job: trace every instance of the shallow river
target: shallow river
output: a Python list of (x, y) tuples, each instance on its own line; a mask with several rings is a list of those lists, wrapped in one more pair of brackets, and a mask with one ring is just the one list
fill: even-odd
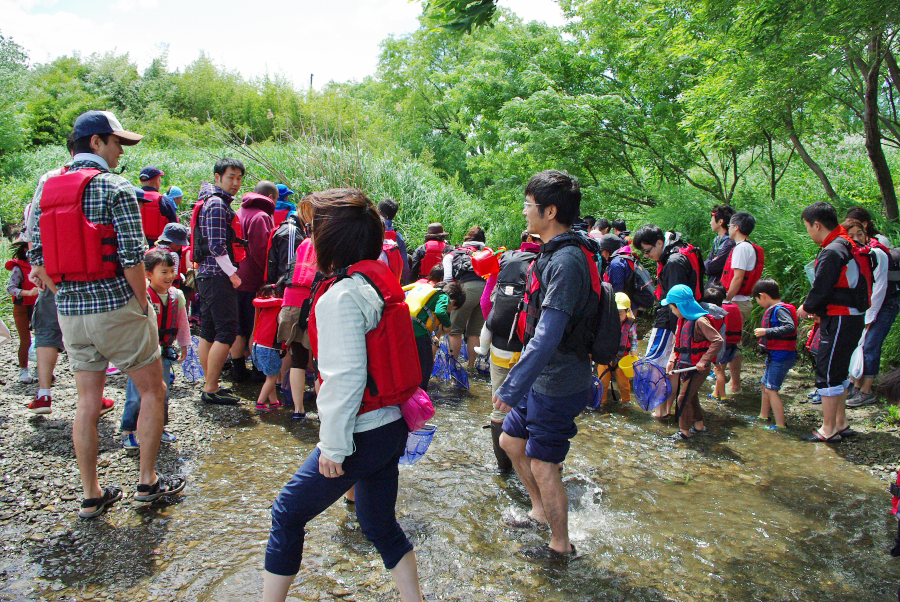
[[(527, 497), (516, 478), (497, 474), (486, 424), (489, 385), (476, 377), (469, 392), (438, 386), (435, 395), (437, 433), (426, 456), (414, 466), (401, 466), (398, 519), (416, 547), (423, 589), (428, 599), (465, 600), (896, 600), (900, 563), (885, 552), (894, 520), (887, 513), (889, 498), (875, 478), (837, 456), (827, 445), (801, 444), (795, 436), (766, 431), (748, 420), (758, 409), (758, 398), (748, 393), (726, 404), (704, 403), (712, 436), (677, 446), (662, 438), (676, 431), (672, 424), (660, 424), (638, 408), (614, 404), (610, 413), (583, 413), (563, 473), (570, 500), (569, 531), (582, 556), (566, 565), (544, 565), (523, 560), (516, 553), (521, 546), (538, 544), (547, 535), (506, 529), (498, 523), (501, 512), (526, 511)], [(194, 467), (187, 493), (178, 504), (125, 513), (115, 523), (100, 521), (74, 528), (92, 531), (93, 567), (67, 563), (65, 547), (57, 547), (55, 556), (33, 557), (36, 579), (52, 584), (58, 600), (85, 597), (143, 600), (252, 600), (260, 597), (262, 559), (270, 520), (268, 507), (283, 484), (317, 440), (317, 423), (292, 424), (287, 409), (257, 418), (247, 409), (246, 420), (233, 429), (233, 437)], [(397, 600), (390, 577), (342, 501), (309, 525), (303, 566), (290, 593), (296, 599)]]

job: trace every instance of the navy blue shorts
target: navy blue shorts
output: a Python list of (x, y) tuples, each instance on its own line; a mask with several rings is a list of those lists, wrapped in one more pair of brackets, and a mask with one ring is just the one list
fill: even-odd
[(774, 360), (770, 357), (767, 357), (764, 372), (761, 381), (764, 388), (770, 390), (778, 392), (781, 388), (784, 380), (788, 372), (794, 365), (796, 358), (796, 354), (790, 358), (782, 360)]
[(733, 361), (737, 353), (738, 349), (738, 345), (734, 343), (725, 344), (724, 352), (722, 353), (721, 357), (718, 361), (714, 362), (719, 365), (725, 365)]
[(528, 395), (507, 414), (502, 426), (504, 432), (510, 436), (527, 440), (525, 452), (527, 457), (550, 463), (560, 463), (564, 461), (570, 447), (569, 441), (576, 435), (577, 429), (574, 420), (584, 409), (592, 398), (591, 387), (569, 396), (555, 397), (543, 395), (531, 390)]

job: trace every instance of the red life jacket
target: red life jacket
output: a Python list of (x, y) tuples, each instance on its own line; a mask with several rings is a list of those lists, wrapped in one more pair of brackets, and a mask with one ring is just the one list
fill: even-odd
[(290, 210), (286, 209), (275, 209), (273, 215), (273, 222), (274, 226), (273, 231), (285, 220), (290, 212)]
[(317, 271), (315, 252), (311, 237), (303, 240), (297, 249), (292, 279), (290, 284), (284, 289), (283, 305), (289, 307), (302, 307), (304, 301), (310, 297), (312, 285)]
[[(746, 272), (736, 295), (746, 296), (750, 295), (754, 286), (761, 276), (764, 265), (764, 251), (760, 246), (747, 240), (741, 242), (748, 242), (753, 248), (756, 255), (756, 260), (753, 269)], [(722, 273), (721, 284), (728, 290), (734, 278), (734, 271), (732, 268), (732, 260), (737, 244), (729, 254)]]
[(419, 274), (423, 277), (427, 277), (434, 266), (442, 262), (443, 252), (446, 245), (445, 241), (431, 240), (425, 242), (425, 254), (420, 263)]
[[(674, 350), (677, 355), (677, 364), (676, 368), (683, 368), (697, 365), (703, 355), (709, 350), (710, 344), (709, 340), (697, 341), (694, 340), (694, 335), (695, 320), (686, 320), (681, 317), (678, 321), (675, 338), (675, 346)], [(707, 313), (706, 317), (711, 318)]]
[[(826, 240), (822, 246), (824, 248), (832, 244), (844, 245), (848, 251), (856, 265), (858, 275), (856, 285), (851, 287), (847, 272), (849, 261), (840, 268), (839, 277), (835, 284), (831, 303), (826, 306), (826, 314), (832, 316), (849, 315), (849, 307), (864, 313), (869, 307), (871, 302), (874, 258), (868, 246), (860, 246), (848, 236), (842, 226), (838, 226)], [(814, 264), (818, 265), (818, 255)]]
[(727, 313), (725, 320), (725, 332), (724, 339), (726, 344), (734, 344), (739, 345), (742, 339), (743, 319), (738, 306), (731, 302), (724, 302), (722, 307)]
[(282, 298), (276, 297), (271, 297), (267, 298), (253, 298), (253, 306), (257, 308), (253, 336), (253, 342), (261, 346), (274, 349), (280, 349), (281, 345), (277, 344), (277, 319), (283, 302)]
[(359, 414), (404, 402), (415, 392), (421, 380), (421, 373), (409, 311), (403, 290), (391, 271), (381, 261), (363, 260), (319, 283), (314, 294), (308, 329), (313, 359), (318, 357), (318, 337), (315, 312), (318, 301), (337, 280), (359, 272), (376, 290), (385, 302), (381, 318), (377, 326), (365, 335), (367, 359), (367, 384), (363, 394)]
[(386, 264), (397, 278), (398, 282), (402, 279), (403, 259), (402, 254), (397, 243), (393, 240), (385, 238), (382, 245), (382, 251), (387, 259)]
[[(684, 256), (688, 260), (694, 276), (694, 281), (691, 286), (694, 293), (695, 300), (700, 301), (703, 295), (703, 287), (702, 278), (703, 272), (701, 266), (703, 265), (700, 258), (698, 250), (690, 244), (686, 244), (686, 246), (679, 247), (672, 253), (678, 253)], [(663, 296), (662, 291), (661, 276), (663, 264), (659, 262), (657, 264), (657, 286), (655, 291), (656, 299), (661, 302)]]
[[(229, 258), (233, 264), (238, 264), (246, 258), (245, 241), (242, 237), (242, 229), (239, 218), (236, 213), (226, 203), (226, 208), (229, 219), (229, 224), (226, 228), (226, 248)], [(210, 256), (210, 252), (208, 242), (200, 230), (198, 217), (205, 200), (200, 200), (193, 207), (190, 223), (192, 258), (193, 263), (197, 265), (204, 259)]]
[(890, 491), (892, 495), (891, 514), (896, 515), (898, 511), (898, 505), (900, 505), (900, 471), (898, 471), (895, 483), (891, 484)]
[[(14, 267), (18, 266), (22, 272), (23, 276), (23, 281), (18, 288), (24, 291), (33, 290), (36, 285), (28, 279), (31, 270), (31, 266), (26, 260), (11, 259), (5, 262), (5, 268), (11, 272)], [(36, 302), (38, 296), (28, 296), (22, 297), (12, 296), (12, 302), (17, 305), (33, 306)]]
[(627, 319), (621, 323), (621, 333), (618, 352), (616, 358), (620, 359), (630, 352), (632, 346), (631, 327), (634, 323), (632, 319)]
[(168, 288), (167, 301), (163, 304), (159, 295), (148, 285), (147, 290), (150, 302), (153, 306), (156, 313), (158, 329), (159, 341), (160, 345), (168, 347), (173, 347), (176, 339), (177, 331), (177, 309), (176, 305), (177, 295), (176, 289), (173, 287)]
[(140, 204), (140, 208), (142, 225), (145, 237), (155, 242), (159, 238), (169, 221), (160, 211), (160, 204), (162, 196), (159, 192), (150, 190), (144, 190), (144, 202)]
[(773, 336), (767, 335), (761, 341), (761, 345), (768, 351), (796, 351), (798, 318), (796, 309), (793, 305), (786, 303), (780, 302), (766, 309), (762, 317), (761, 324), (761, 328), (767, 329), (781, 325), (775, 322), (775, 309), (780, 306), (788, 310), (791, 316), (794, 327), (793, 333), (787, 335)]
[(112, 224), (96, 224), (89, 221), (83, 212), (82, 201), (84, 191), (89, 182), (102, 172), (95, 169), (81, 169), (49, 178), (44, 184), (40, 201), (40, 219), (41, 239), (45, 269), (50, 279), (55, 283), (66, 281), (94, 281), (113, 278), (122, 273), (116, 251), (117, 243), (115, 230)]
[(396, 241), (397, 239), (397, 234), (395, 230), (385, 230), (384, 234), (384, 238), (385, 240), (389, 240)]
[(819, 348), (821, 336), (819, 324), (815, 323), (813, 327), (809, 332), (805, 346), (806, 351), (813, 355), (817, 354)]

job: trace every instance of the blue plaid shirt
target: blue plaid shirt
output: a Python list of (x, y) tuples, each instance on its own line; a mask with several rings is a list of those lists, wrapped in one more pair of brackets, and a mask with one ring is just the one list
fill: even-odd
[[(132, 184), (122, 177), (109, 172), (106, 166), (89, 159), (80, 159), (71, 164), (70, 171), (85, 169), (97, 169), (102, 172), (89, 182), (82, 198), (82, 208), (88, 221), (101, 224), (113, 224), (116, 233), (118, 258), (123, 269), (141, 264), (147, 247), (142, 228), (139, 206)], [(57, 286), (56, 302), (60, 315), (70, 316), (108, 312), (123, 307), (134, 294), (124, 275), (112, 278), (86, 282), (62, 281)], [(36, 223), (32, 238), (32, 249), (28, 251), (28, 259), (34, 265), (44, 265), (40, 231), (40, 205), (34, 207)]]
[(208, 242), (210, 255), (201, 260), (198, 265), (198, 276), (204, 277), (225, 274), (214, 258), (228, 255), (227, 242), (227, 232), (231, 219), (230, 207), (233, 197), (218, 187), (207, 184), (199, 193), (204, 202), (203, 206), (198, 213), (197, 220), (198, 226), (202, 235)]

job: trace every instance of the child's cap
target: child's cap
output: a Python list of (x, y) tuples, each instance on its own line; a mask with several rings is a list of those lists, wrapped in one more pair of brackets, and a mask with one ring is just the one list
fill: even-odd
[(631, 302), (630, 298), (626, 294), (622, 292), (615, 293), (615, 302), (618, 310), (627, 310), (631, 308)]
[(688, 286), (679, 284), (671, 288), (665, 298), (661, 301), (661, 305), (665, 305), (674, 304), (685, 319), (690, 320), (695, 320), (709, 313), (703, 309), (696, 301), (692, 290)]

